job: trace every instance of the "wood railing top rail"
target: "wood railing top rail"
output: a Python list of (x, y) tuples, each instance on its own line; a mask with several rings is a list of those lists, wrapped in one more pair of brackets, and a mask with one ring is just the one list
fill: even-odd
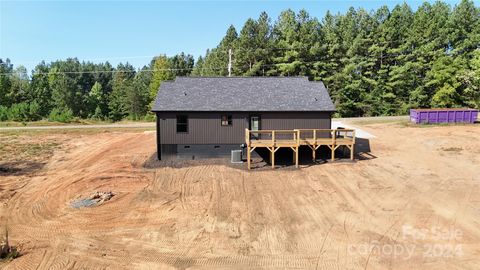
[(340, 132), (355, 132), (355, 129), (335, 129), (335, 131)]
[(350, 132), (355, 131), (355, 129), (295, 129), (293, 130), (297, 130), (301, 132), (309, 131), (313, 132), (311, 131), (322, 131), (324, 132), (329, 131), (333, 131)]
[(293, 129), (295, 130), (302, 131), (300, 132), (305, 131), (333, 131), (337, 129)]
[(355, 129), (304, 129), (284, 130), (252, 130), (246, 129), (246, 134), (273, 134), (271, 133), (294, 134), (298, 133), (315, 132), (323, 133), (330, 132), (335, 132), (336, 134), (341, 133), (351, 133), (355, 134)]
[(249, 130), (250, 133), (260, 133), (265, 134), (272, 133), (274, 131), (276, 133), (293, 133), (291, 134), (298, 132), (295, 130), (259, 130), (253, 131), (255, 130)]
[[(248, 145), (252, 141), (251, 134), (258, 134), (256, 135), (264, 134), (268, 134), (272, 136), (269, 138), (272, 142), (281, 141), (286, 141), (291, 140), (299, 142), (301, 140), (314, 140), (314, 141), (326, 139), (326, 138), (321, 137), (321, 134), (329, 133), (331, 137), (330, 138), (335, 144), (336, 139), (347, 138), (351, 138), (355, 142), (355, 129), (305, 129), (283, 130), (252, 130), (246, 129), (245, 140)], [(279, 134), (291, 134), (293, 135), (292, 139), (280, 138), (275, 135)], [(304, 134), (306, 133), (312, 133), (310, 134)]]

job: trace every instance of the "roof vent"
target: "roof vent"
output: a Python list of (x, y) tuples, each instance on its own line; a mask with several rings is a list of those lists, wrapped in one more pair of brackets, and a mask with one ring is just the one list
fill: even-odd
[(187, 96), (187, 94), (184, 90), (183, 95), (186, 96)]
[(315, 97), (314, 100), (317, 101), (319, 100)]

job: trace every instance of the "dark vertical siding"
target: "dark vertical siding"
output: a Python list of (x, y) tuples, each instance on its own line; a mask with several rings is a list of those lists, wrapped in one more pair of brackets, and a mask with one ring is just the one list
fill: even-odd
[(294, 112), (290, 113), (286, 112), (280, 112), (276, 113), (261, 113), (261, 129), (268, 130), (281, 130), (304, 129), (330, 129), (331, 125), (331, 120), (330, 113), (316, 112)]
[(162, 158), (162, 149), (160, 135), (161, 137), (160, 120), (158, 112), (156, 115), (156, 133), (157, 151), (157, 156), (158, 160), (161, 160)]
[[(250, 114), (242, 112), (230, 113), (213, 112), (183, 113), (158, 113), (159, 118), (160, 136), (161, 144), (240, 144), (245, 142), (245, 129), (249, 127), (249, 118)], [(251, 113), (261, 117), (261, 129), (266, 130), (276, 129), (277, 130), (288, 130), (297, 128), (302, 129), (314, 128), (319, 129), (329, 129), (331, 126), (331, 113), (327, 112), (273, 112), (263, 113)], [(188, 120), (189, 126), (188, 133), (176, 133), (176, 114), (188, 115)], [(221, 126), (221, 114), (227, 114), (232, 115), (232, 126)]]
[(160, 122), (161, 132), (161, 140), (162, 144), (233, 144), (242, 143), (244, 140), (244, 132), (245, 128), (248, 128), (248, 114), (244, 113), (224, 113), (227, 114), (232, 115), (232, 126), (221, 126), (221, 117), (222, 113), (181, 113), (188, 116), (188, 133), (176, 133), (176, 113), (162, 113)]

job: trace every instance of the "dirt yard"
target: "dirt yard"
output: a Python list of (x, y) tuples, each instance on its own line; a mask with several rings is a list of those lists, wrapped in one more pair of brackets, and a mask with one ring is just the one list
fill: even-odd
[[(10, 243), (20, 248), (21, 257), (0, 263), (0, 268), (13, 269), (303, 269), (480, 269), (480, 125), (414, 127), (397, 123), (356, 123), (377, 138), (370, 139), (371, 154), (362, 153), (356, 162), (338, 162), (273, 170), (265, 169), (249, 171), (224, 165), (203, 165), (180, 168), (145, 168), (143, 164), (155, 154), (155, 135), (153, 131), (85, 133), (43, 133), (8, 135), (0, 133), (0, 167), (1, 233), (7, 223)], [(72, 202), (98, 191), (115, 193), (111, 199), (96, 206), (73, 208)], [(35, 154), (34, 166), (22, 164), (25, 151), (21, 143), (44, 145)]]

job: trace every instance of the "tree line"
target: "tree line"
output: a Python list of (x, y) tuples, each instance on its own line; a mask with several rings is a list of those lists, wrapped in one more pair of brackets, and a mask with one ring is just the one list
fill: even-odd
[(35, 67), (30, 78), (24, 66), (18, 66), (15, 70), (9, 59), (4, 60), (0, 59), (0, 121), (10, 120), (17, 121), (33, 121), (45, 118), (54, 121), (68, 122), (75, 118), (87, 118), (117, 121), (126, 118), (134, 120), (150, 119), (154, 116), (149, 113), (151, 104), (162, 81), (171, 80), (178, 76), (188, 76), (193, 68), (194, 64), (193, 56), (182, 53), (171, 57), (163, 55), (153, 58), (151, 62), (138, 70), (128, 63), (121, 63), (114, 67), (108, 62), (96, 64), (89, 62), (81, 62), (76, 58), (55, 61), (47, 64), (43, 61)]
[(453, 7), (441, 1), (432, 4), (425, 2), (415, 12), (406, 3), (396, 6), (391, 10), (385, 6), (373, 11), (351, 8), (344, 14), (333, 14), (329, 12), (320, 20), (311, 16), (304, 10), (297, 12), (285, 9), (274, 22), (264, 11), (257, 19), (248, 19), (238, 33), (233, 25), (228, 28), (225, 35), (216, 47), (209, 50), (194, 63), (193, 56), (182, 53), (172, 57), (160, 56), (153, 59), (149, 64), (138, 70), (127, 63), (113, 67), (108, 63), (95, 64), (72, 59), (47, 64), (43, 62), (36, 66), (30, 77), (21, 65), (14, 69), (9, 60), (0, 61), (0, 119), (33, 120), (47, 117), (51, 119), (69, 117), (95, 118), (117, 120), (125, 118), (140, 119), (149, 115), (150, 106), (162, 81), (171, 80), (178, 76), (226, 76), (230, 49), (232, 49), (232, 74), (236, 76), (308, 76), (310, 80), (323, 80), (336, 104), (338, 116), (369, 116), (406, 114), (409, 108), (448, 107), (467, 107), (480, 108), (480, 9), (471, 1), (463, 0)]

